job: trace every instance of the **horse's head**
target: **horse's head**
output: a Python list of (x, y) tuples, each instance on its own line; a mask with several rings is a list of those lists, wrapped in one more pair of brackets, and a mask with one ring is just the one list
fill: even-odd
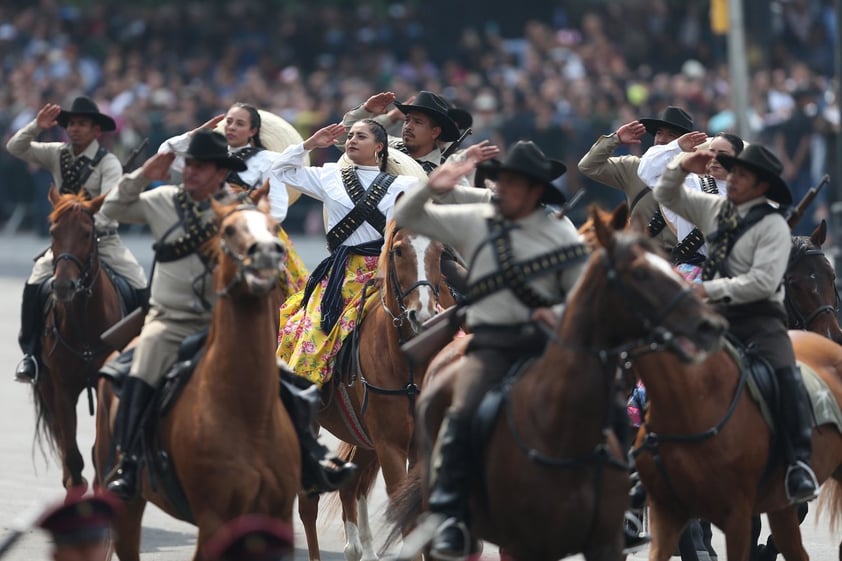
[(728, 324), (710, 305), (702, 301), (659, 253), (652, 241), (636, 232), (615, 232), (592, 210), (596, 238), (600, 247), (593, 255), (583, 276), (577, 285), (576, 292), (591, 292), (585, 299), (583, 314), (590, 315), (593, 333), (603, 332), (602, 344), (621, 347), (627, 343), (671, 350), (685, 361), (699, 361), (718, 348)]
[(419, 332), (423, 323), (437, 313), (437, 303), (443, 281), (441, 271), (442, 244), (402, 228), (397, 228), (390, 222), (379, 266), (380, 274), (386, 279), (382, 291), (384, 306), (392, 316), (396, 325), (401, 325), (404, 319), (409, 322), (413, 332)]
[(54, 208), (49, 217), (50, 222), (51, 248), (53, 256), (53, 268), (52, 289), (54, 297), (59, 301), (68, 302), (78, 293), (89, 290), (96, 278), (98, 271), (97, 239), (94, 222), (94, 215), (102, 205), (105, 195), (89, 200), (86, 193), (61, 195), (53, 185), (49, 193), (49, 199)]
[(784, 278), (785, 298), (789, 327), (813, 331), (842, 344), (842, 331), (837, 318), (839, 299), (835, 284), (836, 276), (821, 247), (826, 238), (827, 226), (823, 220), (810, 236), (793, 236), (789, 261)]
[(277, 237), (278, 224), (267, 214), (265, 205), (255, 206), (248, 204), (223, 205), (213, 200), (212, 204), (219, 223), (219, 240), (214, 249), (218, 249), (217, 255), (218, 265), (216, 276), (216, 287), (220, 294), (227, 294), (238, 285), (246, 292), (255, 296), (265, 296), (278, 284), (286, 254), (286, 249)]

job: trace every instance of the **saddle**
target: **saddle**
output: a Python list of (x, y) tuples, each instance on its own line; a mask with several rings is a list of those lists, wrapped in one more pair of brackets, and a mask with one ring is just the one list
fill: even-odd
[(122, 317), (126, 317), (131, 312), (135, 309), (141, 307), (146, 307), (148, 303), (148, 290), (138, 290), (131, 286), (125, 277), (119, 274), (109, 265), (101, 259), (101, 263), (115, 288), (118, 294), (121, 305)]

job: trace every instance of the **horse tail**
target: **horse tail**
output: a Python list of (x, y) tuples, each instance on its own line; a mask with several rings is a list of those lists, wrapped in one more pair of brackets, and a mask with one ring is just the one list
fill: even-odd
[[(58, 455), (57, 435), (55, 431), (54, 417), (54, 413), (48, 401), (43, 394), (44, 384), (49, 382), (42, 377), (39, 381), (33, 388), (33, 399), (36, 418), (35, 421), (34, 442), (45, 457), (48, 452), (54, 455)], [(42, 376), (50, 374), (43, 372), (47, 369), (42, 368)]]
[(385, 551), (395, 544), (400, 537), (412, 529), (423, 509), (423, 486), (422, 481), (423, 477), (422, 462), (418, 462), (410, 471), (405, 479), (390, 498), (386, 513), (386, 517), (390, 524), (391, 528), (381, 551)]
[(836, 529), (842, 529), (842, 475), (837, 478), (830, 478), (825, 481), (822, 487), (821, 494), (817, 506), (817, 515), (822, 515), (824, 511), (829, 511), (829, 526), (832, 532)]

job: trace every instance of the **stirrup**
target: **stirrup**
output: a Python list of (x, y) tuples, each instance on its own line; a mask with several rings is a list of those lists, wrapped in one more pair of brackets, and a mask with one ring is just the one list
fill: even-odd
[[(432, 542), (430, 549), (430, 556), (440, 561), (464, 561), (471, 553), (471, 535), (465, 523), (455, 517), (449, 517), (438, 528)], [(462, 534), (463, 548), (461, 552), (440, 549), (442, 544), (438, 543), (443, 533), (452, 528), (456, 531)]]
[(649, 535), (644, 532), (642, 519), (628, 509), (624, 514), (624, 546), (623, 553), (627, 555), (636, 552), (640, 550), (650, 543), (651, 539)]
[[(37, 359), (32, 354), (24, 354), (23, 358), (19, 362), (16, 368), (14, 380), (17, 382), (22, 383), (30, 384), (34, 385), (38, 383), (40, 376), (40, 366)], [(22, 372), (23, 367), (21, 366), (28, 361), (34, 365), (34, 375), (30, 376)]]
[[(796, 504), (809, 501), (817, 498), (819, 490), (819, 485), (815, 473), (808, 464), (801, 460), (798, 460), (794, 463), (789, 465), (786, 471), (784, 483), (787, 500), (792, 504)], [(790, 492), (789, 483), (790, 474), (801, 469), (807, 476), (811, 483), (813, 491), (808, 495), (800, 496), (792, 496)]]

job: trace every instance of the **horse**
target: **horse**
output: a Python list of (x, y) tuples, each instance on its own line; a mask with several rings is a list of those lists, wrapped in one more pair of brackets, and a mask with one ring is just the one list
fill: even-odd
[[(504, 382), (494, 415), (482, 417), (485, 432), (472, 453), (475, 477), (470, 480), (470, 527), (474, 537), (494, 542), (516, 559), (552, 561), (580, 551), (588, 561), (622, 560), (624, 512), (628, 501), (629, 479), (625, 453), (613, 431), (616, 367), (640, 348), (665, 347), (686, 360), (700, 360), (717, 348), (727, 323), (685, 285), (667, 262), (653, 253), (653, 241), (632, 233), (613, 232), (594, 214), (594, 230), (603, 247), (592, 255), (581, 278), (568, 297), (564, 315), (550, 336), (544, 353)], [(459, 359), (427, 382), (418, 402), (416, 430), (420, 460), (411, 476), (390, 502), (388, 514), (394, 526), (388, 544), (416, 521), (427, 493), (434, 439), (450, 401), (453, 384), (460, 371)], [(496, 401), (485, 400), (479, 411), (492, 407)]]
[[(366, 500), (381, 466), (388, 494), (392, 494), (406, 476), (408, 459), (413, 460), (412, 439), (414, 427), (414, 402), (423, 382), (423, 368), (409, 364), (400, 346), (420, 331), (422, 323), (437, 313), (438, 308), (451, 305), (453, 300), (440, 271), (440, 263), (445, 250), (442, 244), (389, 223), (378, 267), (378, 275), (382, 280), (377, 304), (366, 315), (351, 338), (351, 365), (336, 368), (330, 402), (320, 411), (318, 419), (321, 426), (344, 441), (339, 453), (352, 459), (359, 467), (353, 480), (339, 490), (346, 533), (345, 558), (352, 561), (376, 559), (368, 519)], [(321, 558), (316, 530), (317, 501), (300, 498), (299, 507), (307, 538), (310, 561)]]
[[(203, 545), (225, 523), (243, 514), (258, 512), (290, 523), (295, 498), (301, 482), (301, 456), (294, 428), (279, 396), (279, 370), (275, 355), (276, 329), (272, 291), (276, 290), (285, 251), (276, 237), (276, 224), (262, 211), (250, 205), (223, 205), (212, 202), (219, 224), (219, 233), (211, 245), (215, 263), (214, 286), (218, 294), (202, 359), (167, 413), (159, 420), (158, 439), (179, 485), (187, 509), (171, 494), (164, 494), (167, 487), (161, 474), (160, 454), (153, 460), (159, 474), (150, 474), (149, 454), (143, 473), (142, 496), (128, 503), (116, 522), (115, 550), (122, 561), (138, 561), (141, 520), (146, 501), (152, 501), (167, 513), (198, 525), (196, 560), (204, 559)], [(110, 461), (113, 420), (118, 403), (111, 382), (102, 377), (97, 385), (101, 404), (97, 417), (96, 462), (100, 485), (105, 477)]]
[(58, 454), (62, 465), (62, 484), (67, 489), (80, 486), (86, 489), (88, 484), (82, 473), (84, 462), (76, 441), (77, 425), (76, 405), (81, 392), (87, 388), (90, 413), (94, 413), (92, 390), (96, 373), (111, 350), (100, 339), (99, 335), (122, 317), (119, 295), (100, 260), (93, 217), (103, 203), (105, 194), (88, 201), (85, 193), (60, 195), (56, 187), (49, 190), (49, 200), (54, 207), (49, 217), (53, 264), (53, 276), (51, 280), (51, 304), (41, 341), (41, 371), (33, 389), (36, 417), (36, 439), (48, 441), (50, 448)]
[(823, 220), (809, 236), (793, 236), (790, 257), (784, 280), (785, 289), (785, 303), (789, 329), (801, 329), (818, 333), (842, 345), (842, 329), (838, 323), (839, 297), (836, 288), (836, 275), (821, 246), (826, 241), (827, 223)]

